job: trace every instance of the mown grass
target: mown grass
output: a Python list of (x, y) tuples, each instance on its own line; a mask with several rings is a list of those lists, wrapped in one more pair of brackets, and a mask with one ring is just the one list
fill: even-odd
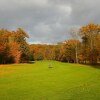
[[(85, 65), (73, 64), (63, 63), (55, 61), (38, 61), (33, 63), (27, 64), (20, 64), (4, 65), (0, 65), (0, 100), (100, 100), (100, 69), (96, 68), (91, 67), (93, 66)], [(48, 68), (49, 64), (50, 64), (54, 67), (52, 68)]]

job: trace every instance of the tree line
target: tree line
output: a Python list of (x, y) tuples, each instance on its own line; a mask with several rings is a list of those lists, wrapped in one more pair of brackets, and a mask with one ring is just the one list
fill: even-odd
[(23, 29), (19, 28), (17, 30), (13, 31), (9, 31), (5, 29), (1, 29), (0, 32), (0, 63), (4, 64), (7, 63), (16, 63), (32, 61), (37, 60), (55, 60), (63, 62), (74, 63), (84, 63), (95, 64), (99, 62), (100, 60), (100, 26), (98, 25), (93, 24), (89, 24), (85, 26), (84, 26), (79, 29), (72, 28), (69, 32), (73, 38), (68, 40), (63, 41), (56, 44), (46, 45), (48, 44), (33, 44), (29, 45), (26, 41), (26, 38), (30, 38), (29, 37), (25, 31)]
[(72, 37), (73, 38), (62, 42), (59, 42), (59, 43), (52, 45), (35, 44), (30, 45), (30, 50), (32, 51), (30, 51), (34, 60), (55, 60), (64, 62), (75, 63), (80, 63), (97, 64), (100, 60), (100, 25), (91, 24), (87, 24), (89, 25), (84, 26), (79, 29), (73, 28), (69, 31), (69, 33)]

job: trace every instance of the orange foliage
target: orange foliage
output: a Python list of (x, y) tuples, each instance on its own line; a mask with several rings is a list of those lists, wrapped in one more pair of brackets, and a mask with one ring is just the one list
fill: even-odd
[(14, 61), (14, 63), (19, 63), (20, 62), (20, 58), (21, 54), (19, 50), (19, 44), (18, 44), (14, 42), (9, 44), (10, 48), (10, 56), (12, 56)]

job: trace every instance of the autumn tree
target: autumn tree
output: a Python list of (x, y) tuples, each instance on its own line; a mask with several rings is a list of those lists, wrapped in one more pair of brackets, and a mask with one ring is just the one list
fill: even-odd
[(9, 44), (9, 54), (11, 59), (10, 60), (14, 63), (19, 63), (20, 61), (20, 56), (21, 56), (19, 48), (20, 45), (15, 42), (13, 42)]
[[(78, 47), (80, 43), (79, 40), (67, 40), (65, 41), (64, 42), (64, 48), (65, 50), (64, 55), (65, 55), (68, 62), (72, 62), (76, 63), (78, 59)], [(77, 45), (77, 59), (76, 56), (76, 43)]]
[(8, 47), (10, 33), (8, 30), (4, 29), (0, 29), (0, 63), (4, 64), (9, 62), (10, 61), (9, 58), (10, 60), (9, 55), (9, 45)]
[[(100, 26), (98, 25), (93, 24), (89, 24), (80, 28), (80, 34), (83, 40), (84, 46), (85, 44), (85, 50), (86, 48), (87, 48), (89, 52), (90, 52), (88, 56), (89, 56), (89, 60), (91, 64), (93, 64), (97, 63), (97, 54), (98, 56), (97, 48), (97, 44), (96, 46), (97, 42), (97, 39), (100, 32)], [(84, 55), (86, 52), (86, 50), (85, 51)]]
[(29, 36), (20, 28), (15, 31), (11, 31), (4, 29), (0, 29), (0, 63), (19, 63), (21, 60), (21, 62), (25, 60), (24, 59), (28, 61), (28, 54), (29, 50), (28, 45), (25, 38)]

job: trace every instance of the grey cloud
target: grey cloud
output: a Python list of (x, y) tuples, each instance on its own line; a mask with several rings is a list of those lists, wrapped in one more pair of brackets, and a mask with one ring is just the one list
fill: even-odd
[(99, 24), (100, 22), (99, 20), (100, 16), (99, 12), (100, 6), (99, 7), (100, 1), (98, 0), (82, 0), (84, 1), (78, 0), (26, 0), (28, 1), (22, 0), (0, 0), (0, 28), (15, 29), (19, 27), (20, 27), (24, 28), (27, 33), (28, 33), (30, 37), (30, 38), (26, 40), (31, 43), (55, 43), (60, 41), (64, 41), (64, 40), (69, 38), (70, 36), (68, 33), (68, 31), (71, 27), (76, 26), (80, 26), (85, 25), (91, 22), (94, 23)]

